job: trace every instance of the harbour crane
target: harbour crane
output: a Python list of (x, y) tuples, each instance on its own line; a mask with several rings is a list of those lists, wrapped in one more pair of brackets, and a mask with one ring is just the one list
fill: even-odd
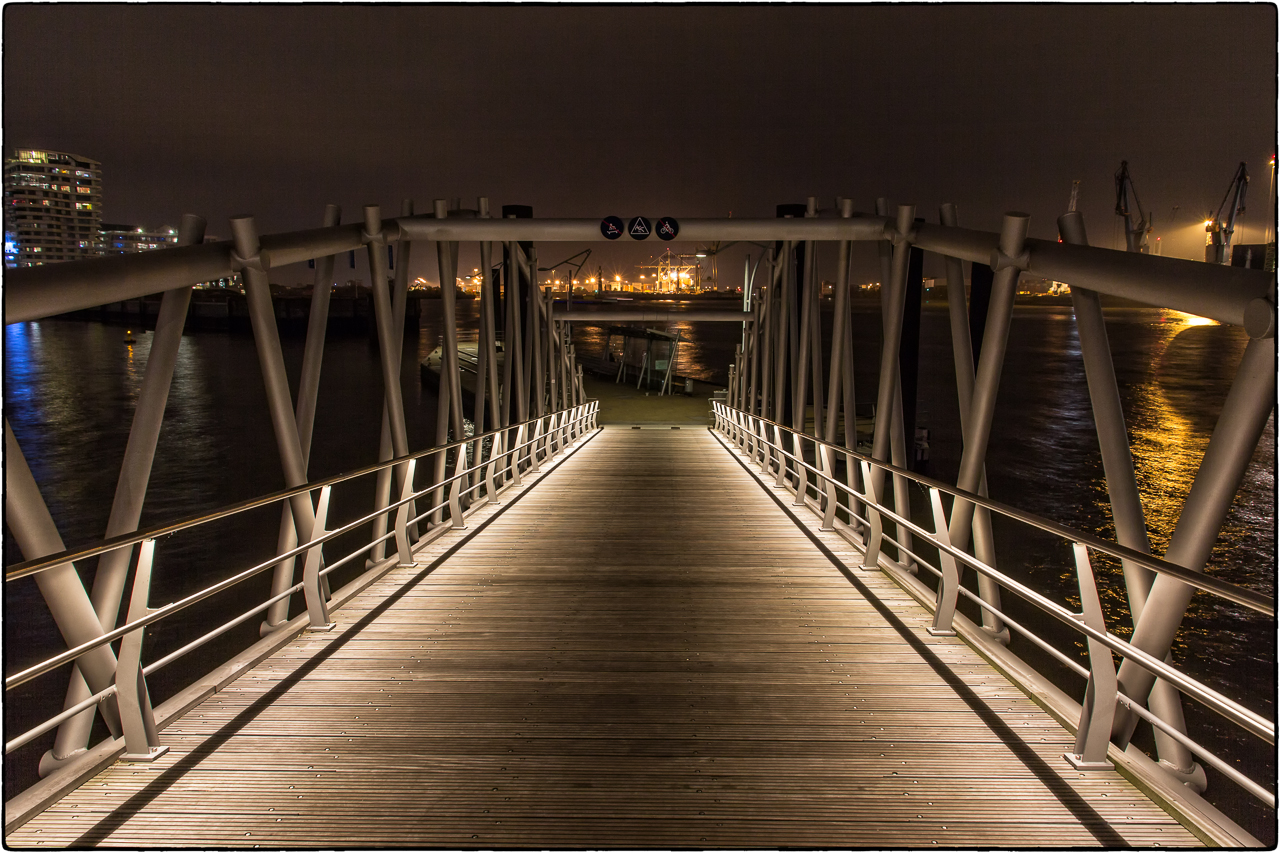
[[(1152, 220), (1143, 209), (1129, 173), (1127, 161), (1123, 161), (1115, 176), (1116, 190), (1116, 214), (1124, 218), (1127, 251), (1147, 253), (1149, 248), (1147, 239), (1153, 228)], [(1132, 192), (1134, 204), (1137, 210), (1138, 222), (1134, 226), (1132, 213), (1129, 208), (1129, 196)]]
[[(1245, 196), (1249, 179), (1245, 163), (1241, 161), (1216, 214), (1205, 223), (1207, 235), (1205, 258), (1206, 262), (1220, 264), (1231, 264), (1231, 246), (1237, 214), (1245, 213)], [(1231, 198), (1230, 208), (1226, 207)], [(1224, 221), (1224, 209), (1227, 214)]]

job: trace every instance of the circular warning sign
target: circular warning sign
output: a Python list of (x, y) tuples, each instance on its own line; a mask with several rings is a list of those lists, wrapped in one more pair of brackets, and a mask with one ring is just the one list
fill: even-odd
[(623, 234), (623, 222), (619, 217), (613, 216), (608, 216), (601, 221), (600, 226), (602, 235), (608, 239), (613, 240), (617, 239)]
[(673, 217), (664, 217), (657, 220), (656, 231), (659, 238), (665, 241), (670, 241), (675, 239), (679, 232), (679, 224)]
[(628, 232), (633, 239), (642, 240), (646, 239), (651, 233), (651, 224), (649, 220), (641, 216), (637, 216), (628, 222)]

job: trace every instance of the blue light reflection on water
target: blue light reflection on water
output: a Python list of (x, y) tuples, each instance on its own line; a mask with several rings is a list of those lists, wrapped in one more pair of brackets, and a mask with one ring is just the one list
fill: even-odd
[[(137, 331), (135, 344), (124, 344), (122, 328), (89, 322), (45, 321), (5, 327), (4, 409), (69, 546), (102, 536), (151, 338)], [(1113, 537), (1105, 487), (1072, 313), (1061, 307), (1016, 310), (987, 463), (992, 497), (1083, 530)], [(1108, 309), (1108, 328), (1154, 552), (1161, 553), (1167, 544), (1246, 341), (1241, 329), (1194, 323), (1181, 314), (1151, 309)], [(142, 524), (156, 523), (278, 489), (283, 484), (252, 338), (244, 334), (196, 333), (183, 339)], [(369, 337), (330, 335), (323, 371), (310, 473), (314, 478), (367, 464), (375, 459), (383, 403), (377, 349)], [(1275, 634), (1241, 609), (1196, 596), (1174, 650), (1180, 665), (1270, 716), (1275, 664)], [(1274, 423), (1269, 423), (1210, 561), (1211, 573), (1273, 594), (1275, 559)], [(927, 307), (922, 320), (919, 424), (931, 429), (931, 475), (953, 482), (962, 451), (946, 312)], [(406, 340), (401, 375), (412, 447), (430, 446), (434, 438), (435, 399), (418, 380), (417, 364), (440, 340), (438, 303), (429, 302), (420, 335)], [(722, 383), (741, 331), (735, 324), (677, 323), (683, 339), (677, 373)], [(1059, 543), (1027, 538), (1024, 546), (1001, 550), (1002, 568), (1017, 565), (1054, 597), (1070, 602), (1076, 585)], [(858, 400), (874, 401), (880, 345), (880, 315), (872, 305), (855, 307), (853, 332)], [(19, 607), (37, 614), (24, 628), (5, 618), (10, 661), (38, 653), (52, 627), (33, 591), (6, 593), (6, 613)], [(163, 543), (158, 558), (174, 576), (205, 580), (218, 570), (206, 542)], [(254, 561), (273, 546), (277, 514), (255, 519), (256, 531), (218, 531), (223, 562), (229, 551)], [(1103, 563), (1101, 581), (1116, 633), (1126, 634), (1127, 607), (1117, 569)], [(604, 334), (595, 325), (575, 324), (575, 342), (581, 355), (600, 357)], [(296, 388), (303, 341), (285, 337), (285, 360)], [(458, 305), (463, 328), (475, 328), (477, 305), (466, 300)], [(823, 341), (830, 343), (830, 310), (823, 313)], [(6, 536), (6, 564), (21, 559)], [(1195, 724), (1217, 725), (1189, 710)]]

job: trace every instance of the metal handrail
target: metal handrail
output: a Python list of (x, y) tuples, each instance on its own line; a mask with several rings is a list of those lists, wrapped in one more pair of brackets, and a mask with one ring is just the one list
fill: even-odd
[[(149, 611), (146, 616), (136, 619), (6, 678), (5, 689), (11, 689), (74, 660), (93, 650), (196, 604), (271, 568), (284, 560), (299, 556), (382, 515), (389, 514), (399, 508), (488, 466), (493, 460), (485, 459), (439, 483), (434, 483), (387, 506), (289, 550), (177, 601)], [(248, 502), (253, 507), (284, 499), (288, 495), (330, 487), (335, 483), (380, 470), (394, 463), (387, 463), (312, 484), (306, 487)], [(597, 404), (590, 403), (552, 413), (495, 432), (536, 424), (564, 412), (585, 410), (573, 423), (590, 418), (598, 408)], [(483, 440), (493, 433), (484, 434), (427, 451), (403, 459), (419, 458), (432, 452)], [(538, 442), (546, 440), (546, 436), (536, 436), (521, 444), (504, 451), (497, 456), (509, 456)], [(230, 512), (209, 513), (207, 521), (226, 517)], [(137, 542), (155, 539), (152, 534), (137, 534)], [(204, 522), (197, 521), (183, 524), (177, 530), (195, 526)], [(434, 511), (435, 506), (413, 520), (417, 521)]]
[[(1126, 561), (1130, 561), (1158, 573), (1167, 575), (1204, 591), (1210, 592), (1265, 615), (1275, 616), (1275, 600), (1257, 592), (1196, 572), (1162, 559), (1092, 535), (959, 488), (805, 433), (799, 433), (804, 439), (869, 464), (889, 474), (904, 476), (927, 488), (932, 488), (1062, 538), (1081, 543), (1092, 549)], [(713, 400), (713, 405), (746, 415), (759, 422), (795, 434), (794, 428)], [(830, 479), (806, 463), (801, 464), (825, 479)], [(848, 488), (838, 481), (831, 481), (841, 487)], [(779, 446), (779, 452), (792, 456)]]
[[(441, 445), (304, 484), (199, 513), (175, 521), (163, 523), (143, 530), (106, 539), (93, 545), (71, 549), (15, 564), (5, 571), (4, 582), (10, 582), (66, 564), (130, 546), (146, 540), (170, 535), (183, 530), (285, 500), (292, 497), (427, 457), (517, 429), (522, 426), (529, 427), (560, 412), (553, 412), (524, 422), (490, 430), (479, 435)], [(434, 490), (444, 483), (432, 486)]]
[[(864, 475), (873, 467), (905, 476), (938, 494), (945, 492), (1032, 525), (1074, 543), (1082, 586), (1095, 583), (1086, 557), (1081, 567), (1080, 556), (1092, 549), (1128, 558), (1128, 549), (1118, 548), (1082, 533), (896, 467), (731, 406), (713, 400), (716, 429), (741, 450), (752, 444), (751, 460), (759, 462), (766, 477), (772, 477), (772, 461), (776, 459), (780, 467), (777, 481), (797, 494), (797, 502), (821, 514), (798, 490), (804, 482), (800, 470), (813, 474), (820, 500), (822, 480), (871, 507), (873, 512), (918, 535), (945, 554), (993, 580), (1090, 640), (1090, 662), (1108, 670), (1114, 686), (1114, 668), (1109, 654), (1113, 651), (1165, 680), (1246, 731), (1274, 745), (1276, 736), (1276, 724), (1109, 632), (1101, 621), (1089, 625), (1090, 604), (1084, 603), (1085, 613), (1078, 615), (1002, 573), (872, 499), (871, 492), (861, 493), (782, 447), (782, 430), (790, 434), (794, 441), (806, 440), (862, 462)], [(1251, 794), (1274, 808), (1276, 795), (1239, 773), (1199, 744), (1180, 734), (1175, 739), (1220, 770)], [(1110, 731), (1089, 733), (1086, 719), (1082, 719), (1077, 741), (1081, 752), (1104, 750)], [(1098, 671), (1072, 664), (1021, 625), (1008, 619), (1006, 623), (1063, 662), (1073, 671), (1093, 679)], [(1206, 591), (1220, 594), (1219, 586), (1225, 586), (1226, 597), (1250, 607), (1260, 595), (1220, 583), (1196, 585)], [(930, 565), (929, 569), (940, 577), (934, 625), (943, 608), (944, 585), (948, 582), (944, 572)], [(1144, 561), (1151, 569), (1179, 577), (1188, 570), (1166, 571), (1172, 565), (1151, 557)], [(1140, 704), (1112, 688), (1112, 701), (1131, 708)], [(985, 609), (1002, 616), (999, 610), (958, 586), (959, 591)], [(787, 481), (787, 462), (795, 465), (796, 490)], [(1163, 730), (1171, 728), (1148, 713), (1137, 714)], [(1264, 600), (1255, 610), (1269, 614), (1274, 613), (1274, 605)], [(839, 506), (851, 519), (856, 517), (851, 507)], [(1095, 654), (1104, 649), (1105, 663), (1095, 661)], [(776, 440), (769, 438), (767, 426), (775, 430)], [(934, 497), (935, 515), (942, 503)], [(1094, 613), (1101, 619), (1094, 594)], [(760, 450), (765, 450), (766, 459), (758, 459)], [(952, 584), (959, 586), (953, 571)]]
[[(1275, 726), (1272, 722), (1214, 691), (1112, 634), (1098, 631), (1079, 621), (1077, 615), (1014, 579), (961, 550), (937, 539), (933, 533), (878, 503), (874, 503), (875, 511), (925, 539), (933, 546), (998, 582), (1018, 595), (1066, 624), (1096, 640), (1174, 684), (1229, 719), (1269, 742), (1275, 741)], [(867, 497), (765, 439), (765, 443), (776, 449), (781, 456), (794, 462), (860, 500), (867, 501)], [(1065, 536), (1066, 540), (1080, 542), (1073, 536)], [(812, 437), (800, 433), (808, 440)]]
[[(120, 639), (122, 644), (114, 683), (5, 743), (6, 754), (27, 744), (76, 715), (114, 696), (121, 715), (126, 751), (131, 755), (160, 755), (165, 750), (156, 737), (150, 699), (144, 686), (146, 675), (199, 648), (282, 599), (302, 591), (307, 596), (307, 611), (313, 628), (327, 628), (327, 593), (320, 580), (355, 555), (363, 554), (380, 541), (394, 537), (400, 542), (400, 560), (405, 562), (414, 549), (407, 540), (407, 528), (449, 504), (451, 527), (458, 527), (462, 497), (485, 487), (489, 500), (521, 481), (520, 468), (526, 463), (534, 474), (541, 464), (567, 452), (595, 427), (599, 403), (588, 402), (423, 452), (236, 505), (201, 517), (209, 521), (319, 488), (320, 500), (314, 533), (307, 542), (168, 605), (153, 609), (147, 605), (155, 541), (143, 533), (131, 603), (124, 625), (6, 678), (5, 689), (10, 689), (68, 663), (93, 650)], [(290, 558), (308, 555), (303, 580), (144, 668), (140, 659), (144, 628), (219, 593)], [(407, 464), (406, 485), (399, 500), (330, 532), (324, 529), (330, 491), (335, 484), (401, 463)], [(471, 467), (460, 454), (455, 475), (413, 492), (412, 479), (416, 458), (455, 448), (463, 455), (469, 443), (481, 448), (484, 441), (514, 428), (518, 439), (527, 429), (530, 437), (507, 448), (492, 443), (487, 458), (477, 450)], [(374, 519), (399, 511), (393, 531), (323, 569), (314, 570), (324, 544)], [(407, 506), (435, 490), (441, 496), (439, 506), (433, 505), (415, 518), (408, 518)], [(476, 483), (459, 493), (454, 483), (477, 474)], [(504, 460), (501, 486), (494, 481), (498, 460)], [(140, 675), (135, 686), (127, 670), (136, 666)], [(179, 524), (177, 530), (200, 523), (198, 519)], [(41, 570), (38, 566), (28, 566), (26, 576)], [(420, 538), (418, 548), (435, 536)], [(447, 498), (443, 490), (454, 484)]]

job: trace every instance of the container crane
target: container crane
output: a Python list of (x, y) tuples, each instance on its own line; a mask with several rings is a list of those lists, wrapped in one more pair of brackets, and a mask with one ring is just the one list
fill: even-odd
[[(1127, 161), (1123, 161), (1115, 176), (1116, 190), (1116, 214), (1124, 218), (1127, 251), (1147, 253), (1149, 249), (1147, 237), (1153, 230), (1152, 219), (1144, 212), (1129, 173)], [(1129, 208), (1129, 196), (1132, 192), (1134, 204), (1137, 210), (1138, 222), (1134, 226), (1132, 213)]]
[[(1245, 196), (1249, 179), (1245, 163), (1241, 162), (1238, 167), (1219, 208), (1216, 214), (1205, 222), (1207, 235), (1205, 258), (1206, 262), (1226, 265), (1231, 263), (1231, 245), (1234, 231), (1236, 216), (1245, 212)], [(1231, 198), (1230, 208), (1226, 207)], [(1227, 215), (1224, 221), (1224, 209)]]

